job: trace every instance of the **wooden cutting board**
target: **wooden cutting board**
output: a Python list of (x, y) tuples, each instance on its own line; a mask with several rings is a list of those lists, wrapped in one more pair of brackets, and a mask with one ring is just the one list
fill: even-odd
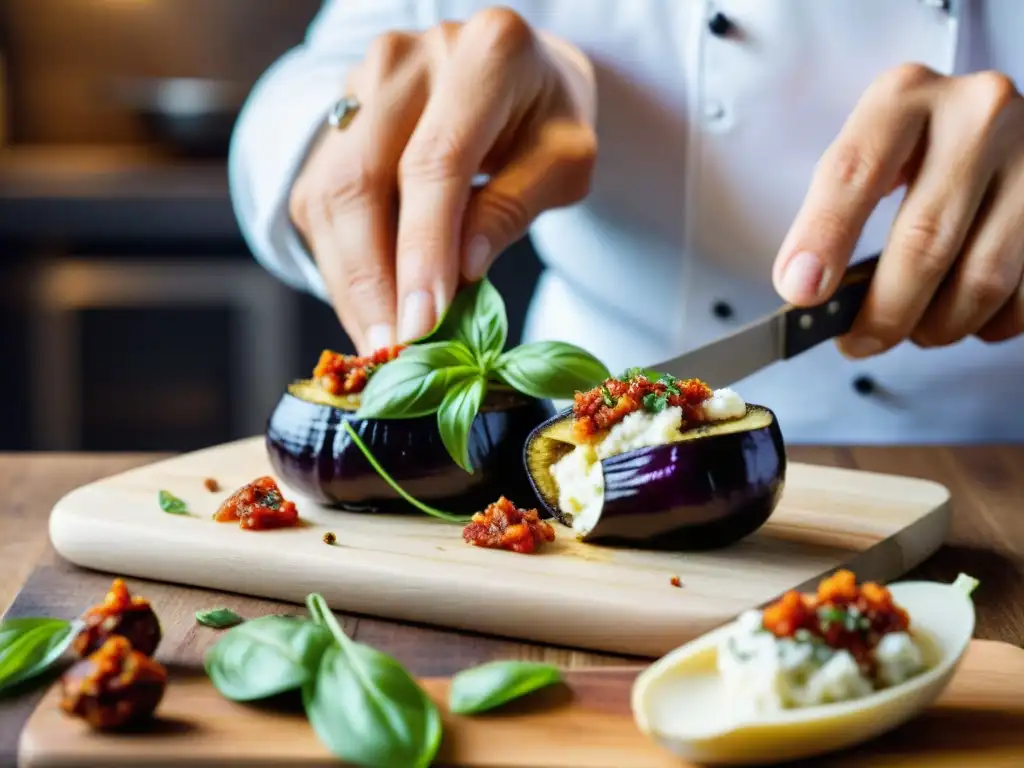
[[(951, 518), (948, 489), (931, 481), (795, 463), (790, 464), (783, 499), (769, 523), (756, 534), (725, 550), (699, 554), (665, 553), (582, 544), (556, 523), (557, 541), (534, 556), (476, 548), (463, 543), (460, 526), (420, 515), (386, 516), (337, 512), (293, 495), (305, 525), (294, 529), (255, 532), (213, 522), (210, 516), (227, 493), (263, 474), (272, 474), (261, 438), (252, 438), (146, 465), (74, 490), (57, 503), (50, 518), (50, 535), (57, 552), (75, 564), (111, 573), (179, 583), (301, 603), (309, 592), (320, 591), (335, 610), (482, 632), (550, 644), (647, 657), (657, 656), (792, 588), (812, 589), (822, 575), (840, 566), (852, 567), (861, 578), (891, 582), (922, 561), (943, 543)], [(163, 488), (187, 501), (195, 516), (173, 516), (160, 510), (156, 494)], [(212, 493), (202, 485), (205, 478), (214, 477), (223, 489)], [(337, 543), (329, 546), (321, 540), (327, 530), (336, 533)]]
[[(286, 765), (335, 764), (300, 713), (237, 704), (222, 698), (199, 671), (174, 671), (155, 723), (143, 732), (111, 736), (94, 733), (80, 722), (66, 718), (57, 707), (59, 689), (52, 688), (28, 721), (20, 743), (20, 764), (23, 768), (176, 764), (186, 755), (190, 764)], [(639, 668), (600, 668), (567, 672), (565, 686), (552, 687), (482, 717), (453, 716), (444, 709), (448, 685), (444, 678), (422, 681), (444, 713), (445, 734), (436, 764), (482, 768), (660, 768), (689, 766), (661, 749), (636, 729), (629, 707), (629, 692)], [(855, 750), (813, 761), (814, 766), (929, 768), (951, 767), (989, 768), (1024, 765), (1024, 651), (1005, 643), (975, 640), (943, 697), (919, 718), (900, 729)]]

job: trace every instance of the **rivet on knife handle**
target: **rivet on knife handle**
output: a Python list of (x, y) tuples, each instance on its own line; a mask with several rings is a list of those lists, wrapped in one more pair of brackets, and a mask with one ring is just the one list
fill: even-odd
[(839, 287), (828, 301), (818, 306), (805, 308), (791, 308), (786, 311), (784, 359), (789, 359), (827, 340), (840, 336), (848, 332), (861, 308), (879, 259), (877, 255), (857, 263), (848, 269)]

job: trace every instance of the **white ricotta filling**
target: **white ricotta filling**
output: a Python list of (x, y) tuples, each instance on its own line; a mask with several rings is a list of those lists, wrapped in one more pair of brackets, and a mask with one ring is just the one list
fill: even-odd
[[(669, 407), (656, 414), (641, 410), (630, 413), (610, 429), (606, 436), (596, 445), (579, 445), (549, 468), (558, 490), (558, 506), (563, 512), (573, 516), (573, 529), (579, 533), (586, 533), (595, 525), (601, 514), (604, 490), (601, 460), (618, 454), (671, 442), (682, 428), (683, 410), (679, 407)], [(746, 412), (746, 403), (735, 391), (727, 388), (717, 390), (702, 405), (706, 420), (719, 421), (742, 417)]]
[[(739, 616), (735, 632), (724, 638), (718, 649), (718, 671), (728, 691), (731, 702), (761, 713), (799, 707), (813, 706), (859, 698), (876, 691), (876, 683), (863, 673), (850, 653), (845, 650), (835, 650), (809, 637), (777, 638), (769, 632), (761, 631), (761, 612), (753, 609)], [(885, 634), (873, 653), (878, 666), (878, 687), (887, 687), (898, 684), (925, 671), (926, 665), (923, 652), (907, 632)]]

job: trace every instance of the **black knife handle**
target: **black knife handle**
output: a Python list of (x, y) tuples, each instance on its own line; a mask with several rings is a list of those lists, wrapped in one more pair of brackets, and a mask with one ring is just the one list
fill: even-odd
[(846, 272), (838, 288), (829, 300), (818, 306), (803, 308), (792, 307), (785, 312), (785, 326), (784, 359), (789, 359), (806, 351), (823, 342), (842, 335), (849, 331), (861, 308), (879, 260), (879, 254), (852, 265)]

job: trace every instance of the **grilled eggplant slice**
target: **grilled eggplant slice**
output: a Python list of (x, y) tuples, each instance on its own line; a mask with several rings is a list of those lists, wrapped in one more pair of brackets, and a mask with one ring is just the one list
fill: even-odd
[(524, 461), (536, 494), (548, 513), (576, 531), (578, 538), (586, 542), (681, 550), (705, 550), (729, 546), (754, 532), (768, 520), (782, 495), (787, 461), (783, 437), (774, 413), (762, 406), (748, 404), (744, 416), (723, 421), (705, 422), (677, 431), (668, 443), (620, 453), (600, 460), (587, 476), (593, 483), (593, 502), (578, 511), (561, 508), (558, 484), (550, 469), (562, 458), (588, 440), (574, 434), (572, 408), (562, 411), (534, 430), (525, 446)]
[(359, 395), (335, 396), (308, 379), (294, 382), (280, 400), (268, 420), (266, 443), (270, 461), (278, 477), (294, 490), (321, 503), (350, 511), (396, 513), (414, 511), (379, 475), (342, 427), (347, 420), (383, 468), (409, 493), (423, 502), (460, 514), (473, 514), (503, 495), (513, 498), (529, 498), (533, 490), (522, 463), (522, 447), (530, 432), (554, 413), (548, 401), (533, 400), (517, 393), (490, 392), (470, 431), (469, 452), (474, 471), (471, 475), (454, 462), (443, 444), (434, 415), (408, 419), (358, 419)]

